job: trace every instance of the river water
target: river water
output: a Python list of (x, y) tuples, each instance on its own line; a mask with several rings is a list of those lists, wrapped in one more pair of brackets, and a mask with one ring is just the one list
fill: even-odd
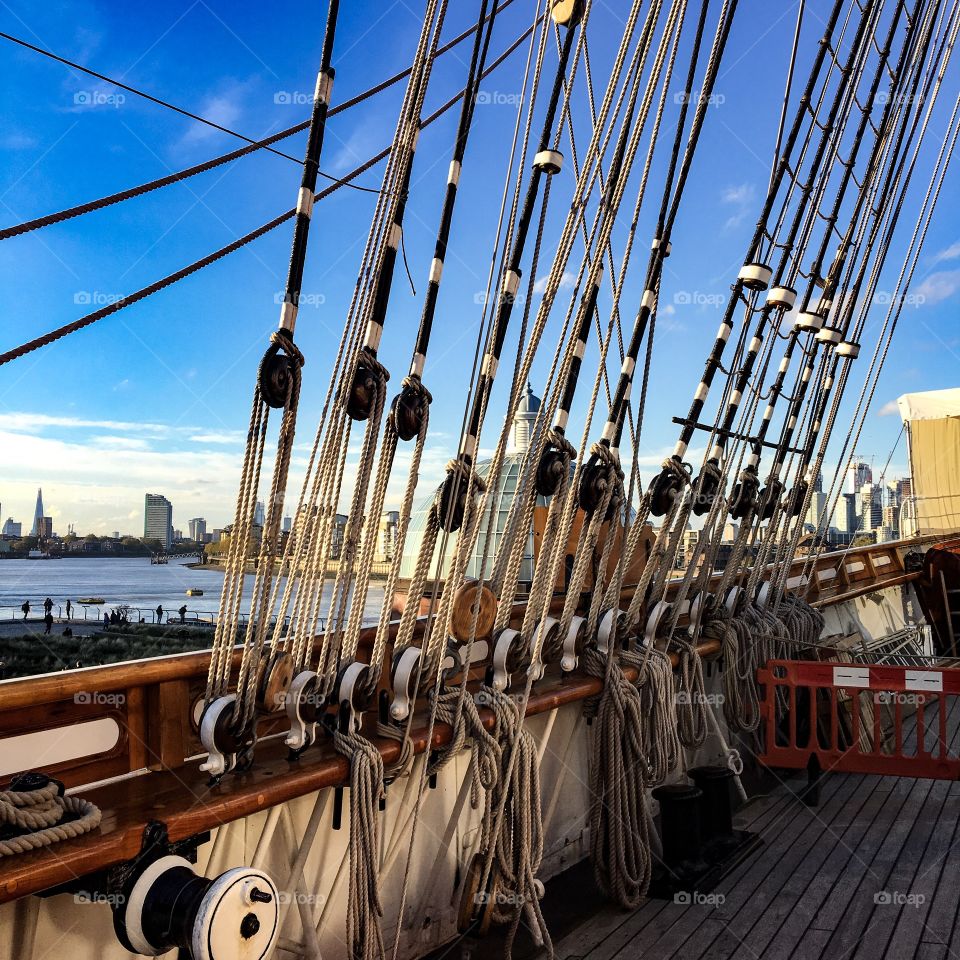
[[(142, 617), (148, 622), (153, 622), (155, 608), (161, 604), (166, 613), (172, 613), (185, 603), (189, 612), (188, 617), (208, 620), (217, 613), (224, 575), (217, 569), (188, 567), (189, 562), (172, 559), (165, 565), (151, 564), (149, 558), (82, 558), (33, 560), (0, 560), (0, 622), (19, 617), (21, 604), (28, 599), (31, 604), (31, 617), (42, 616), (42, 601), (49, 596), (54, 602), (53, 615), (63, 615), (65, 600), (70, 599), (74, 605), (73, 618), (84, 619), (84, 609), (76, 602), (83, 597), (104, 598), (104, 607), (87, 607), (87, 616), (92, 619), (102, 618), (103, 611), (122, 605), (131, 607), (131, 619)], [(366, 598), (364, 616), (366, 621), (377, 620), (383, 596), (383, 585), (374, 582)], [(186, 590), (199, 587), (204, 592), (202, 597), (186, 597)], [(248, 596), (255, 580), (252, 574), (245, 577), (245, 591)], [(324, 600), (329, 596), (331, 584), (328, 580)]]

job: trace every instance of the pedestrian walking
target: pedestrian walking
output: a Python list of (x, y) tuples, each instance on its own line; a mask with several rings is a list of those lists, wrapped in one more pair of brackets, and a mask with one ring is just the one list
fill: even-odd
[(162, 622), (163, 613), (163, 609), (162, 605), (158, 605), (155, 612), (156, 614), (156, 619), (158, 624)]
[(28, 599), (21, 605), (21, 609), (23, 614), (23, 619), (25, 622), (27, 618), (30, 611), (30, 604)]
[(67, 599), (65, 607), (66, 613), (66, 619), (69, 621), (72, 617), (72, 603), (70, 599)]
[(185, 623), (185, 617), (187, 610), (186, 603), (180, 607), (178, 611), (180, 618), (181, 625)]
[(43, 605), (44, 609), (45, 616), (52, 613), (53, 602), (51, 598), (47, 597), (44, 601)]
[(50, 635), (53, 622), (53, 617), (51, 612), (47, 612), (44, 617), (45, 631), (44, 630), (45, 635)]

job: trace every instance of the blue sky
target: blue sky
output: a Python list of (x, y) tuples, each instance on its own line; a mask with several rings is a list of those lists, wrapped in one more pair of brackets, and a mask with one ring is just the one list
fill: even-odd
[[(39, 485), (59, 531), (74, 522), (80, 532), (140, 531), (144, 491), (163, 492), (173, 501), (177, 527), (198, 515), (219, 527), (231, 518), (255, 369), (280, 310), (292, 227), (287, 223), (254, 244), (160, 294), (0, 370), (0, 503), (3, 515), (28, 521)], [(256, 138), (307, 118), (319, 55), (323, 22), (304, 21), (305, 4), (178, 0), (152, 5), (1, 0), (0, 28)], [(685, 412), (763, 197), (775, 138), (796, 4), (742, 0), (674, 237), (674, 251), (664, 283), (646, 421), (638, 455), (645, 478), (676, 439), (671, 417)], [(7, 349), (199, 258), (293, 206), (299, 181), (297, 164), (263, 152), (143, 198), (0, 244), (0, 349)], [(166, 174), (237, 147), (239, 141), (0, 40), (0, 223), (12, 224)], [(481, 307), (523, 60), (522, 48), (486, 83), (466, 161), (426, 380), (436, 400), (422, 484), (435, 483), (456, 444)], [(956, 386), (960, 331), (955, 318), (960, 281), (957, 170), (952, 169), (913, 284), (924, 302), (906, 309), (858, 450), (883, 464), (901, 427), (890, 403), (903, 392)], [(297, 333), (306, 357), (295, 478), (313, 433), (372, 213), (374, 195), (344, 189), (316, 207)], [(397, 387), (408, 363), (432, 249), (456, 114), (455, 109), (422, 135), (404, 240), (417, 297), (402, 274), (397, 275), (381, 354)], [(335, 52), (337, 103), (408, 65), (420, 30), (421, 1), (343, 5)], [(322, 168), (340, 175), (385, 146), (392, 135), (403, 86), (330, 120)], [(597, 0), (589, 34), (594, 73), (602, 77), (619, 34), (621, 5)], [(469, 44), (439, 62), (426, 101), (430, 111), (464, 83)], [(923, 186), (958, 85), (958, 64), (953, 63), (917, 177)], [(492, 49), (499, 53), (533, 17), (534, 0), (517, 0), (497, 24)], [(826, 15), (826, 0), (808, 2), (797, 72), (801, 82)], [(469, 24), (479, 3), (452, 3), (444, 32), (449, 37)], [(639, 298), (638, 280), (627, 284), (623, 314), (629, 323)], [(277, 145), (297, 158), (303, 154), (303, 135)], [(538, 391), (549, 366), (547, 357), (534, 369), (533, 386)], [(554, 243), (549, 232), (539, 273), (546, 273)], [(377, 188), (382, 168), (374, 168), (360, 182)], [(902, 219), (901, 242), (916, 212), (908, 208)], [(894, 471), (903, 471), (904, 447), (894, 456)], [(498, 424), (487, 421), (487, 446)]]

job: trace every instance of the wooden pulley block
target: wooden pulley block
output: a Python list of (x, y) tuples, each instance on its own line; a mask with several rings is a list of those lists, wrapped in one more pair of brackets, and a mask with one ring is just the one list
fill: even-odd
[(276, 651), (260, 663), (258, 671), (257, 696), (257, 706), (268, 713), (279, 713), (285, 710), (287, 693), (293, 678), (293, 662), (289, 654), (283, 651)]
[(488, 637), (492, 631), (497, 611), (497, 600), (492, 590), (486, 585), (474, 579), (467, 579), (457, 590), (454, 597), (451, 621), (451, 633), (458, 642), (469, 642), (475, 621), (476, 623), (475, 637)]
[(457, 917), (458, 930), (462, 933), (472, 932), (482, 937), (489, 931), (499, 890), (495, 864), (491, 866), (490, 873), (485, 889), (480, 887), (484, 864), (484, 856), (477, 852), (472, 859), (465, 875)]
[(576, 25), (582, 17), (583, 11), (583, 5), (582, 0), (555, 0), (551, 9), (550, 14), (555, 23), (569, 27)]

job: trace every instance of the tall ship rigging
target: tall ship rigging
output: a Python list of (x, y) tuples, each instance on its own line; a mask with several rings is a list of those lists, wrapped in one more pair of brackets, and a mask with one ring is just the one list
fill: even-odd
[[(960, 127), (957, 0), (801, 1), (762, 32), (763, 7), (740, 0), (628, 0), (615, 9), (596, 0), (419, 0), (406, 67), (338, 101), (337, 66), (365, 54), (342, 36), (347, 4), (328, 0), (322, 21), (310, 18), (319, 65), (305, 120), (262, 139), (214, 126), (245, 143), (229, 153), (94, 200), (0, 228), (5, 245), (153, 194), (231, 162), (303, 145), (293, 206), (220, 249), (21, 344), (10, 327), (0, 354), (0, 377), (64, 338), (108, 336), (113, 318), (278, 230), (293, 234), (277, 320), (242, 373), (251, 398), (216, 626), (209, 650), (0, 681), (0, 958), (176, 956), (183, 960), (461, 956), (949, 956), (957, 929), (947, 869), (957, 816), (960, 604), (960, 390), (914, 391), (899, 400), (914, 481), (899, 540), (831, 548), (827, 534), (911, 296), (930, 227), (957, 177), (951, 161)], [(703, 185), (728, 135), (763, 156), (764, 184), (743, 203), (752, 229), (744, 249), (728, 244), (718, 331), (683, 338), (704, 372), (689, 382), (657, 332), (677, 310), (678, 260), (695, 261), (707, 243)], [(399, 105), (382, 149), (351, 169), (330, 173), (330, 131), (385, 94)], [(757, 79), (784, 92), (770, 142), (755, 135), (756, 116), (716, 110), (738, 47), (757, 57)], [(326, 339), (304, 326), (305, 279), (336, 242), (350, 281), (342, 303), (324, 303)], [(4, 40), (204, 124), (212, 121), (21, 37)], [(369, 201), (362, 222), (327, 216), (329, 197), (353, 190)], [(665, 419), (675, 441), (648, 470), (650, 420)], [(390, 558), (378, 558), (379, 519), (397, 508)], [(480, 111), (502, 76), (518, 89), (501, 110)], [(481, 284), (466, 312), (459, 292), (464, 262)], [(367, 616), (375, 564), (385, 565), (382, 603)], [(912, 838), (896, 849), (873, 831), (875, 821)], [(865, 810), (863, 836), (839, 842)]]

